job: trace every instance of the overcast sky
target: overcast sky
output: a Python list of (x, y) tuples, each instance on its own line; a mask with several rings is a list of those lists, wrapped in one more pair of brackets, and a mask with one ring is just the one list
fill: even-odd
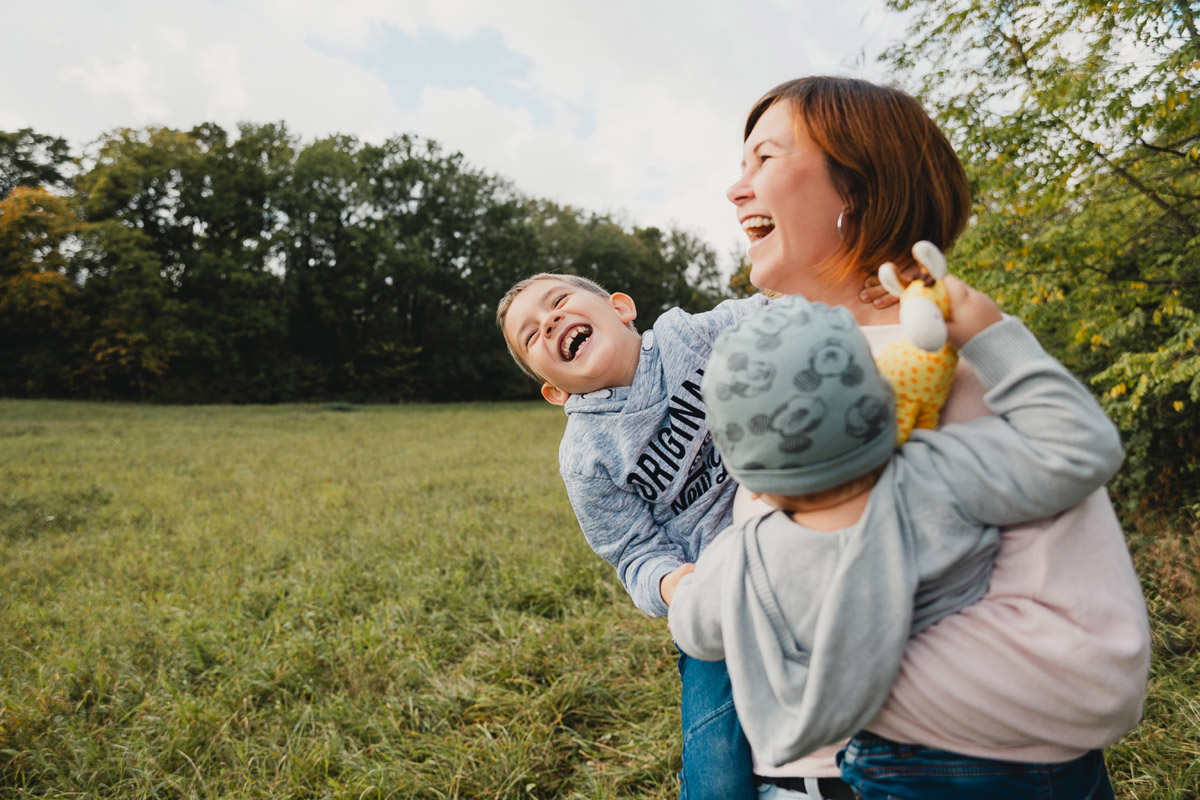
[(618, 217), (627, 224), (668, 226), (686, 229), (708, 241), (723, 258), (744, 241), (723, 191), (737, 176), (744, 116), (756, 98), (778, 82), (805, 74), (829, 73), (888, 80), (875, 55), (903, 36), (903, 21), (876, 0), (420, 0), (105, 0), (0, 0), (0, 131), (29, 127), (82, 145), (115, 128), (163, 125), (184, 130), (208, 120), (235, 131), (237, 123), (283, 121), (306, 141), (332, 133), (348, 133), (373, 142), (404, 132), (435, 139), (483, 170), (507, 177), (526, 193)]

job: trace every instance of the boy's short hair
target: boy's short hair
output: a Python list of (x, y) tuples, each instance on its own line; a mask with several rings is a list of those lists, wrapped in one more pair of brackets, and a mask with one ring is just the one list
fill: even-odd
[(499, 301), (496, 316), (496, 322), (502, 333), (509, 353), (524, 373), (539, 382), (544, 382), (544, 378), (536, 373), (517, 353), (505, 330), (506, 317), (515, 298), (532, 284), (542, 280), (558, 280), (586, 292), (607, 298), (612, 294), (592, 280), (577, 275), (547, 272), (542, 272), (524, 279), (513, 285)]

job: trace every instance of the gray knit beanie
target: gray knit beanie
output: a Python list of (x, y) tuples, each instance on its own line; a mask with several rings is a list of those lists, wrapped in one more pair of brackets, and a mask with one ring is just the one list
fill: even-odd
[(868, 343), (848, 310), (789, 296), (758, 310), (718, 336), (701, 384), (711, 430), (726, 468), (740, 484), (755, 492), (793, 495), (813, 493), (845, 483), (886, 462), (896, 446), (897, 428), (892, 391), (886, 379), (878, 373)]

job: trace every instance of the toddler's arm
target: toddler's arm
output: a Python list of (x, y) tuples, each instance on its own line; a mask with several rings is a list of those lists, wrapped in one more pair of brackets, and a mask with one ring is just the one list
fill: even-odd
[(722, 611), (725, 605), (722, 601), (724, 584), (728, 582), (727, 570), (734, 569), (734, 565), (739, 562), (740, 537), (730, 529), (726, 529), (713, 540), (686, 576), (681, 575), (670, 603), (669, 623), (672, 636), (678, 647), (690, 657), (710, 661), (725, 658)]
[(1015, 318), (1004, 319), (989, 297), (948, 276), (953, 318), (947, 324), (950, 343), (970, 362), (988, 390), (984, 402), (999, 416), (980, 418), (964, 425), (948, 425), (938, 431), (914, 433), (915, 449), (901, 448), (901, 453), (930, 474), (951, 476), (946, 483), (967, 512), (988, 525), (1012, 524), (1056, 513), (1083, 500), (1113, 476), (1124, 458), (1119, 433), (1089, 391), (1041, 347), (1031, 333)]

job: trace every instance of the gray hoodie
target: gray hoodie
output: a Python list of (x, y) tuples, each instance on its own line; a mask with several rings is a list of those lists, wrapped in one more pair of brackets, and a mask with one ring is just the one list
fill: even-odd
[(563, 408), (569, 417), (559, 451), (560, 470), (571, 503), (591, 548), (614, 567), (637, 607), (651, 616), (665, 616), (668, 610), (658, 590), (662, 577), (685, 562), (695, 561), (710, 538), (732, 522), (731, 509), (736, 485), (723, 468), (707, 428), (705, 408), (700, 393), (700, 382), (717, 333), (768, 302), (762, 295), (724, 302), (707, 313), (690, 314), (678, 309), (668, 310), (642, 338), (642, 348), (633, 384), (570, 397)]
[(1087, 389), (1047, 354), (1019, 321), (1010, 318), (983, 331), (960, 349), (988, 389), (984, 400), (997, 416), (915, 433), (894, 455), (879, 479), (857, 524), (835, 532), (806, 529), (778, 511), (723, 531), (699, 559), (695, 572), (679, 582), (668, 620), (677, 645), (688, 655), (705, 660), (727, 659), (738, 716), (758, 760), (781, 765), (855, 733), (871, 720), (887, 697), (909, 636), (984, 595), (1001, 526), (1050, 515), (1078, 503), (1113, 476), (1123, 459), (1119, 435)]

